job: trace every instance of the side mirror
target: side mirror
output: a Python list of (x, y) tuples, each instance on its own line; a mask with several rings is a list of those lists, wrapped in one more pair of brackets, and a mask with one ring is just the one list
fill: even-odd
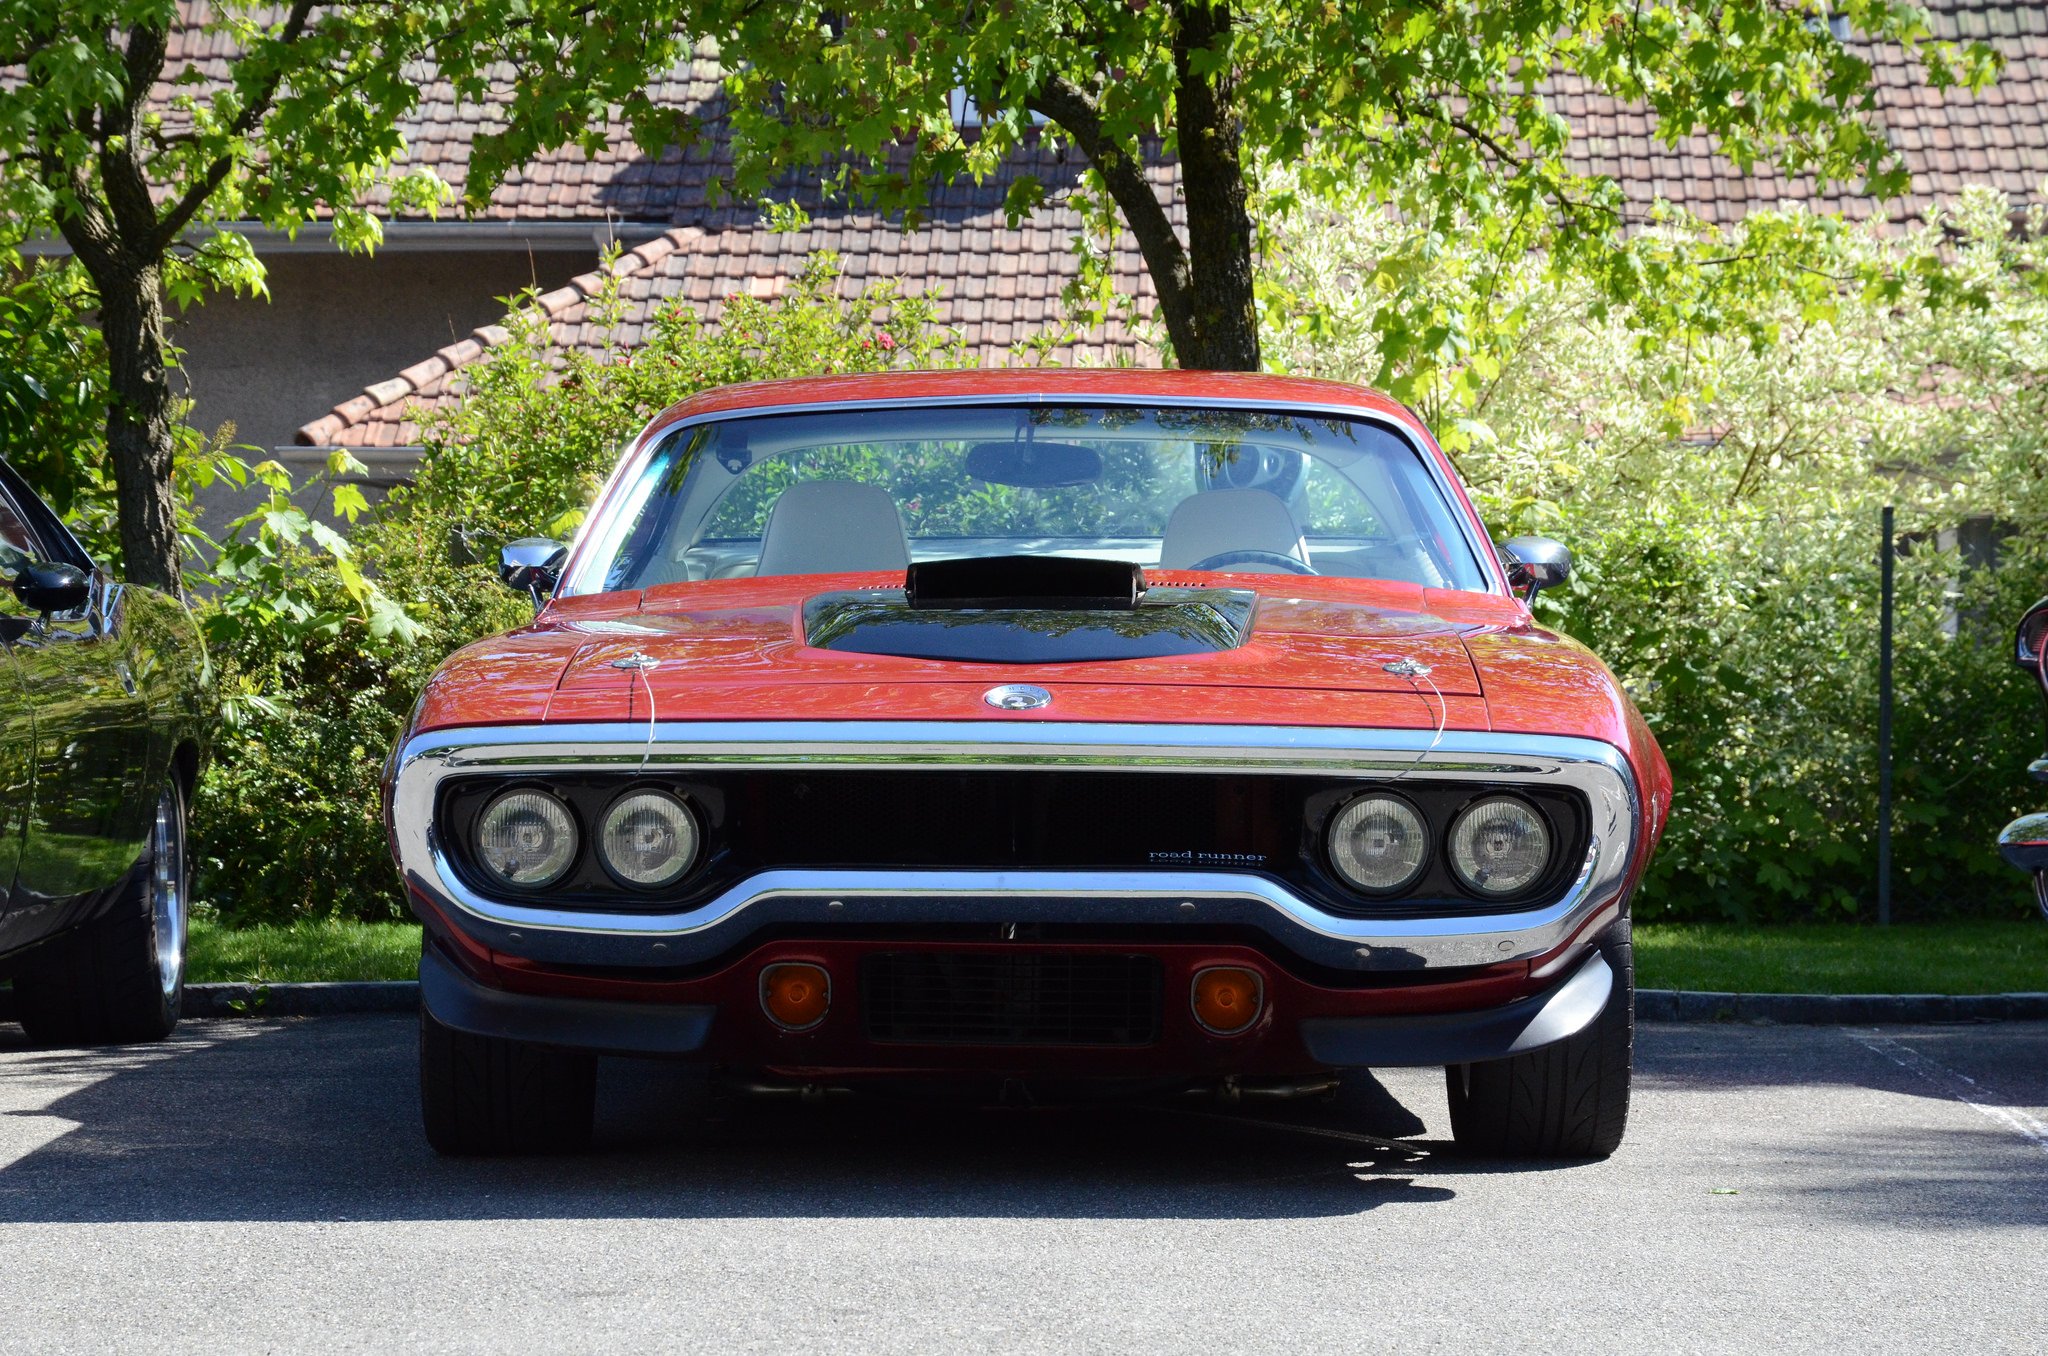
[(73, 610), (84, 605), (90, 597), (90, 581), (86, 572), (74, 565), (66, 563), (31, 562), (22, 568), (12, 585), (14, 593), (24, 606), (42, 615)]
[(567, 559), (568, 546), (551, 539), (534, 537), (515, 540), (501, 548), (499, 571), (500, 580), (514, 590), (532, 597), (537, 605), (558, 586), (561, 567)]
[(1521, 592), (1525, 602), (1532, 602), (1539, 591), (1565, 583), (1571, 573), (1572, 559), (1569, 549), (1548, 537), (1525, 536), (1512, 539), (1500, 545), (1500, 554), (1507, 571), (1510, 587)]
[[(2035, 679), (2041, 688), (2044, 703), (2048, 703), (2048, 662), (2044, 662), (2044, 650), (2048, 650), (2048, 599), (2043, 599), (2028, 609), (2017, 626), (2013, 654), (2016, 665)], [(2048, 756), (2034, 761), (2029, 771), (2038, 779), (2048, 781)]]
[(2007, 863), (2032, 875), (2036, 885), (2037, 898), (2044, 914), (2048, 914), (2048, 814), (2036, 814), (2023, 816), (2006, 826), (1999, 836), (1998, 844), (2000, 852)]
[(2048, 676), (2044, 676), (2042, 658), (2044, 647), (2048, 647), (2048, 599), (2044, 599), (2031, 606), (2023, 616), (2016, 629), (2014, 659), (2016, 666), (2039, 678), (2048, 686)]

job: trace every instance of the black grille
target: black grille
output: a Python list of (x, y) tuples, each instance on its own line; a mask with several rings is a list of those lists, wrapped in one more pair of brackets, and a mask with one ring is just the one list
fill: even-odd
[[(566, 877), (539, 893), (551, 907), (679, 911), (715, 897), (758, 872), (780, 869), (972, 869), (1246, 871), (1279, 879), (1304, 896), (1344, 913), (1401, 917), (1437, 910), (1467, 913), (1526, 909), (1534, 899), (1556, 897), (1585, 855), (1587, 820), (1576, 794), (1553, 788), (1518, 788), (1544, 811), (1556, 842), (1555, 865), (1527, 894), (1507, 901), (1471, 899), (1438, 854), (1408, 897), (1362, 898), (1331, 876), (1324, 841), (1330, 817), (1367, 781), (1255, 772), (1207, 773), (1158, 771), (749, 768), (672, 779), (624, 779), (613, 773), (536, 778), (561, 792), (583, 827), (586, 849)], [(626, 890), (607, 874), (587, 844), (623, 785), (662, 785), (689, 800), (703, 831), (702, 863), (673, 887)], [(446, 833), (474, 887), (488, 894), (503, 891), (468, 856), (482, 808), (509, 783), (501, 776), (451, 780), (442, 809)], [(1405, 783), (1400, 789), (1440, 841), (1463, 804), (1494, 786), (1447, 781)]]
[(947, 1044), (1074, 1046), (1139, 1046), (1155, 1041), (1159, 1029), (1161, 978), (1157, 960), (1144, 956), (1053, 953), (960, 952), (870, 955), (863, 964), (861, 998), (868, 1038), (878, 1041)]

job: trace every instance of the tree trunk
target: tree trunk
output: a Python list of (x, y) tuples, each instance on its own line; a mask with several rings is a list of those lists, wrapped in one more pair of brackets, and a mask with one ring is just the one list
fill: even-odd
[(1177, 354), (1182, 367), (1215, 370), (1258, 371), (1262, 363), (1253, 284), (1252, 229), (1239, 123), (1232, 108), (1233, 82), (1227, 71), (1208, 78), (1192, 70), (1192, 54), (1226, 43), (1234, 20), (1228, 4), (1191, 0), (1180, 8), (1175, 44), (1177, 140), (1187, 212), (1189, 281), (1184, 303), (1190, 314), (1184, 328), (1194, 335), (1194, 349)]
[(172, 473), (175, 442), (167, 365), (160, 264), (152, 263), (94, 270), (100, 303), (99, 322), (108, 355), (111, 395), (106, 426), (108, 449), (114, 472), (126, 580), (176, 593), (182, 583)]

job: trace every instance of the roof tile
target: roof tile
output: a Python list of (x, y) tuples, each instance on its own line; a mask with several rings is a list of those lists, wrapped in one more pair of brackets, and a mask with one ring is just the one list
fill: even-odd
[(448, 371), (451, 364), (438, 353), (433, 356), (403, 370), (399, 375), (398, 380), (405, 382), (414, 390), (424, 388), (430, 381)]
[(364, 396), (379, 406), (387, 405), (411, 395), (415, 388), (411, 382), (402, 377), (396, 377), (365, 387)]

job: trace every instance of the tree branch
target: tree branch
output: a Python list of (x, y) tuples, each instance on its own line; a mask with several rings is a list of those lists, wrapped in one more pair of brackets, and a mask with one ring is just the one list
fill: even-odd
[(1136, 240), (1161, 299), (1161, 310), (1177, 352), (1196, 352), (1197, 338), (1192, 325), (1191, 270), (1187, 253), (1145, 173), (1142, 159), (1133, 149), (1118, 145), (1105, 134), (1098, 107), (1082, 90), (1063, 78), (1054, 75), (1026, 93), (1025, 106), (1062, 127), (1082, 149), (1121, 211)]
[(56, 225), (77, 258), (97, 281), (111, 270), (117, 254), (115, 230), (92, 191), (90, 179), (82, 167), (67, 165), (46, 148), (37, 156), (43, 182), (52, 191), (69, 197), (73, 206), (68, 211), (61, 203), (55, 215)]
[(163, 69), (168, 49), (168, 29), (163, 26), (139, 23), (130, 31), (123, 57), (123, 83), (119, 102), (100, 105), (96, 140), (102, 190), (121, 239), (146, 245), (155, 223), (154, 203), (133, 134), (139, 113)]
[(24, 68), (38, 55), (49, 47), (54, 40), (54, 32), (38, 38), (32, 38), (17, 49), (0, 53), (0, 68), (19, 67)]
[[(151, 237), (154, 253), (161, 253), (175, 240), (230, 173), (238, 157), (233, 148), (215, 160), (159, 220)], [(281, 84), (285, 67), (281, 61), (228, 128), (229, 135), (237, 141), (251, 133), (267, 114)], [(316, 0), (295, 0), (282, 27), (278, 47), (289, 48), (304, 36)]]

